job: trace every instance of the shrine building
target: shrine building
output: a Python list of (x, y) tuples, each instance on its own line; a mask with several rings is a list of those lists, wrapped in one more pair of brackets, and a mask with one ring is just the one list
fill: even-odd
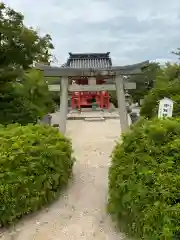
[[(91, 69), (96, 68), (103, 69), (107, 69), (112, 67), (112, 62), (110, 56), (110, 52), (106, 52), (108, 53), (82, 53), (84, 54), (69, 53), (69, 57), (67, 61), (63, 66), (63, 67), (78, 68), (80, 69), (85, 68)], [(72, 92), (71, 95), (71, 105), (72, 109), (79, 109), (87, 107), (92, 107), (92, 103), (96, 103), (98, 107), (107, 109), (109, 109), (110, 103), (110, 97), (108, 92), (106, 91), (79, 91), (77, 92)], [(70, 83), (70, 84), (75, 85), (101, 85), (106, 83), (107, 77), (108, 76), (97, 76), (93, 78), (92, 78), (85, 76), (80, 76), (82, 77), (76, 76), (78, 77), (73, 77), (73, 78)]]

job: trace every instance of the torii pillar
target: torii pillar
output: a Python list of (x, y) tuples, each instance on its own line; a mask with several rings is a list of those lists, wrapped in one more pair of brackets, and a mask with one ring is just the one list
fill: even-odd
[(116, 91), (117, 99), (118, 103), (118, 107), (120, 119), (121, 132), (123, 133), (126, 132), (129, 128), (128, 113), (127, 115), (126, 103), (124, 89), (123, 76), (120, 75), (115, 77)]
[(69, 84), (68, 77), (64, 77), (61, 79), (60, 90), (60, 111), (59, 128), (61, 133), (65, 134), (66, 132), (66, 126), (68, 111), (68, 88)]

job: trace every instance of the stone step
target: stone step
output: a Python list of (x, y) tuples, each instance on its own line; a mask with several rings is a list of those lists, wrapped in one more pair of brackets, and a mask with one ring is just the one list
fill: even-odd
[(105, 118), (103, 117), (86, 117), (85, 116), (84, 121), (105, 121)]

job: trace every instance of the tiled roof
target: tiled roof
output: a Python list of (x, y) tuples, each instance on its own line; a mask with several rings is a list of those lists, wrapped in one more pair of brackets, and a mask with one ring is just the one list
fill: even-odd
[(108, 52), (106, 53), (89, 53), (77, 54), (69, 53), (69, 58), (64, 66), (64, 67), (81, 68), (108, 68), (112, 66), (112, 62), (110, 57), (109, 56), (110, 53)]

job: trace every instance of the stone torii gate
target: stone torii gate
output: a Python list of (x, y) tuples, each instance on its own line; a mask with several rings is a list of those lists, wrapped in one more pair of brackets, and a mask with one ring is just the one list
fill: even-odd
[[(82, 68), (60, 67), (53, 67), (45, 65), (39, 64), (36, 65), (36, 69), (40, 70), (44, 72), (44, 77), (57, 77), (61, 79), (60, 84), (56, 85), (49, 85), (50, 91), (61, 91), (60, 102), (60, 118), (59, 123), (60, 131), (65, 135), (66, 129), (66, 123), (68, 111), (68, 91), (72, 92), (85, 91), (116, 91), (117, 94), (118, 106), (120, 118), (121, 131), (126, 132), (129, 128), (127, 111), (126, 106), (124, 88), (129, 89), (135, 89), (137, 84), (124, 81), (124, 76), (134, 75), (141, 74), (143, 68), (149, 64), (149, 61), (145, 61), (137, 64), (125, 66), (113, 66), (110, 68), (102, 68), (104, 69), (96, 68)], [(74, 77), (87, 77), (93, 79), (98, 76), (103, 76), (110, 79), (110, 83), (101, 85), (70, 85), (68, 81)]]

